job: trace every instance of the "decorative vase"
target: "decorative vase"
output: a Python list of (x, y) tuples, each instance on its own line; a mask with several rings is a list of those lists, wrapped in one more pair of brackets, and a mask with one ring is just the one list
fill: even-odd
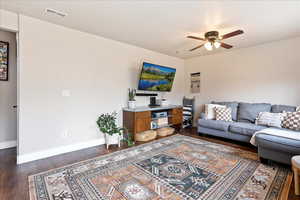
[(128, 101), (128, 106), (130, 109), (134, 109), (136, 106), (136, 102), (134, 101)]
[(105, 138), (106, 146), (107, 150), (109, 147), (109, 145), (118, 144), (118, 147), (120, 147), (120, 137), (122, 137), (118, 134), (108, 135), (110, 134), (105, 134)]

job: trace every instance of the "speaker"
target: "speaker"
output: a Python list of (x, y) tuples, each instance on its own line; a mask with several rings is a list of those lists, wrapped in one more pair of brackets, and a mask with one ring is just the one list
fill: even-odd
[(156, 107), (160, 106), (156, 104), (156, 97), (154, 96), (155, 97), (150, 97), (150, 102), (149, 107)]

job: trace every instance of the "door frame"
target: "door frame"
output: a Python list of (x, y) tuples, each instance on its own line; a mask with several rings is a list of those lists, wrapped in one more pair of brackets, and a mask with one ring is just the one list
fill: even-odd
[(16, 110), (17, 118), (17, 131), (16, 146), (17, 152), (16, 156), (18, 159), (19, 151), (19, 124), (20, 100), (20, 89), (19, 91), (20, 85), (20, 63), (19, 54), (20, 56), (19, 47), (19, 32), (18, 30), (14, 30), (8, 29), (0, 25), (0, 29), (1, 31), (5, 31), (10, 32), (15, 34), (16, 38), (16, 54), (17, 60), (16, 64), (17, 70), (16, 68), (17, 74), (17, 82), (16, 86), (17, 92), (17, 106)]

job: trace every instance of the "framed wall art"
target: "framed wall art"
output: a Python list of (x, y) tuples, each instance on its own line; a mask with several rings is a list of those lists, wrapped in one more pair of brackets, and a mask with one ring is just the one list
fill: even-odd
[(7, 42), (0, 41), (0, 81), (8, 81), (8, 72), (9, 56), (9, 43)]
[(202, 73), (198, 72), (196, 73), (191, 73), (190, 76), (191, 76), (190, 79), (191, 80), (190, 87), (190, 92), (193, 93), (200, 93), (200, 74)]

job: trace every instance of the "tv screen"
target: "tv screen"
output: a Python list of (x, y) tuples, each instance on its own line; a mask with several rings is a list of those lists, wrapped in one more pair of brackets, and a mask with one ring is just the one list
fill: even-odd
[(162, 66), (145, 62), (143, 62), (143, 65), (141, 74), (138, 87), (138, 90), (155, 91), (171, 91), (176, 71), (176, 69)]

